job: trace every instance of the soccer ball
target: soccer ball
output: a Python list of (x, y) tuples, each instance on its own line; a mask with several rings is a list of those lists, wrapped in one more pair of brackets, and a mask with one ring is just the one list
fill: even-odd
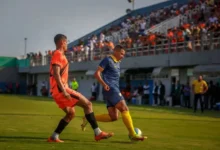
[(142, 136), (142, 131), (138, 128), (134, 128), (137, 135)]
[[(142, 136), (142, 131), (138, 128), (134, 128), (135, 131), (137, 135)], [(129, 134), (129, 139), (133, 141), (130, 136)]]

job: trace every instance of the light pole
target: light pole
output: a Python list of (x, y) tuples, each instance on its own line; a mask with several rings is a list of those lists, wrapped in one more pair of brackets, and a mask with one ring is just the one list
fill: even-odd
[(132, 3), (132, 11), (134, 11), (135, 7), (135, 0), (128, 0), (129, 3)]
[(132, 11), (134, 11), (135, 7), (135, 0), (131, 0), (132, 2)]
[(25, 41), (24, 45), (25, 43), (24, 51), (24, 55), (26, 58), (27, 54), (27, 38), (24, 38), (24, 43)]

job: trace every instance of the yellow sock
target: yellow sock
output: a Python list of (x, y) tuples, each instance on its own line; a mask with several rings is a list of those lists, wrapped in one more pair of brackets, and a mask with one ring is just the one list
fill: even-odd
[(124, 111), (121, 113), (123, 121), (128, 130), (130, 135), (132, 136), (136, 134), (134, 128), (132, 119), (130, 115), (129, 111)]
[(96, 120), (96, 121), (103, 122), (111, 122), (112, 121), (111, 117), (107, 114), (100, 114), (102, 115), (97, 115), (95, 116)]

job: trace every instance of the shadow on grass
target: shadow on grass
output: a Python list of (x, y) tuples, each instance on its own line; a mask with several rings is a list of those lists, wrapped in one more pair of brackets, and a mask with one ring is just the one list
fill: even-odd
[(111, 143), (124, 144), (134, 144), (138, 142), (125, 141), (111, 141)]
[[(220, 120), (207, 120), (203, 119), (203, 120), (194, 119), (190, 119), (176, 118), (156, 118), (141, 116), (143, 117), (131, 117), (134, 119), (140, 119), (155, 120), (173, 121), (190, 121), (205, 122), (220, 122)], [(38, 117), (62, 117), (61, 115), (55, 115), (39, 114), (21, 114), (15, 113), (17, 114), (13, 113), (0, 113), (0, 116), (23, 116)], [(82, 116), (75, 116), (75, 118), (82, 118)], [(119, 119), (121, 119), (120, 117)]]
[(44, 140), (46, 139), (42, 137), (38, 137), (24, 136), (0, 136), (0, 140), (4, 139), (8, 139), (13, 140), (14, 139), (19, 140), (20, 138), (20, 140), (24, 139), (37, 140)]
[[(20, 141), (18, 142), (22, 141), (31, 142), (29, 141), (34, 141), (38, 140), (42, 142), (47, 142), (47, 137), (40, 137), (26, 136), (0, 136), (0, 142), (13, 141), (18, 141), (16, 142)], [(79, 142), (79, 140), (67, 139), (63, 139), (64, 141)]]
[(61, 115), (53, 115), (49, 114), (51, 115), (43, 114), (29, 114), (25, 113), (27, 114), (19, 113), (0, 113), (0, 116), (40, 116), (44, 117), (42, 116), (47, 117), (61, 117)]

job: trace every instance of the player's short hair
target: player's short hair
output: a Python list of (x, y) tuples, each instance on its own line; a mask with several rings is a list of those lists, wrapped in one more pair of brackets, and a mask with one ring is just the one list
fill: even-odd
[(61, 34), (57, 34), (54, 38), (54, 43), (57, 44), (60, 40), (64, 39), (68, 39), (67, 38), (65, 35)]
[(125, 50), (123, 46), (121, 45), (116, 45), (114, 49), (114, 50), (119, 51), (121, 50)]

